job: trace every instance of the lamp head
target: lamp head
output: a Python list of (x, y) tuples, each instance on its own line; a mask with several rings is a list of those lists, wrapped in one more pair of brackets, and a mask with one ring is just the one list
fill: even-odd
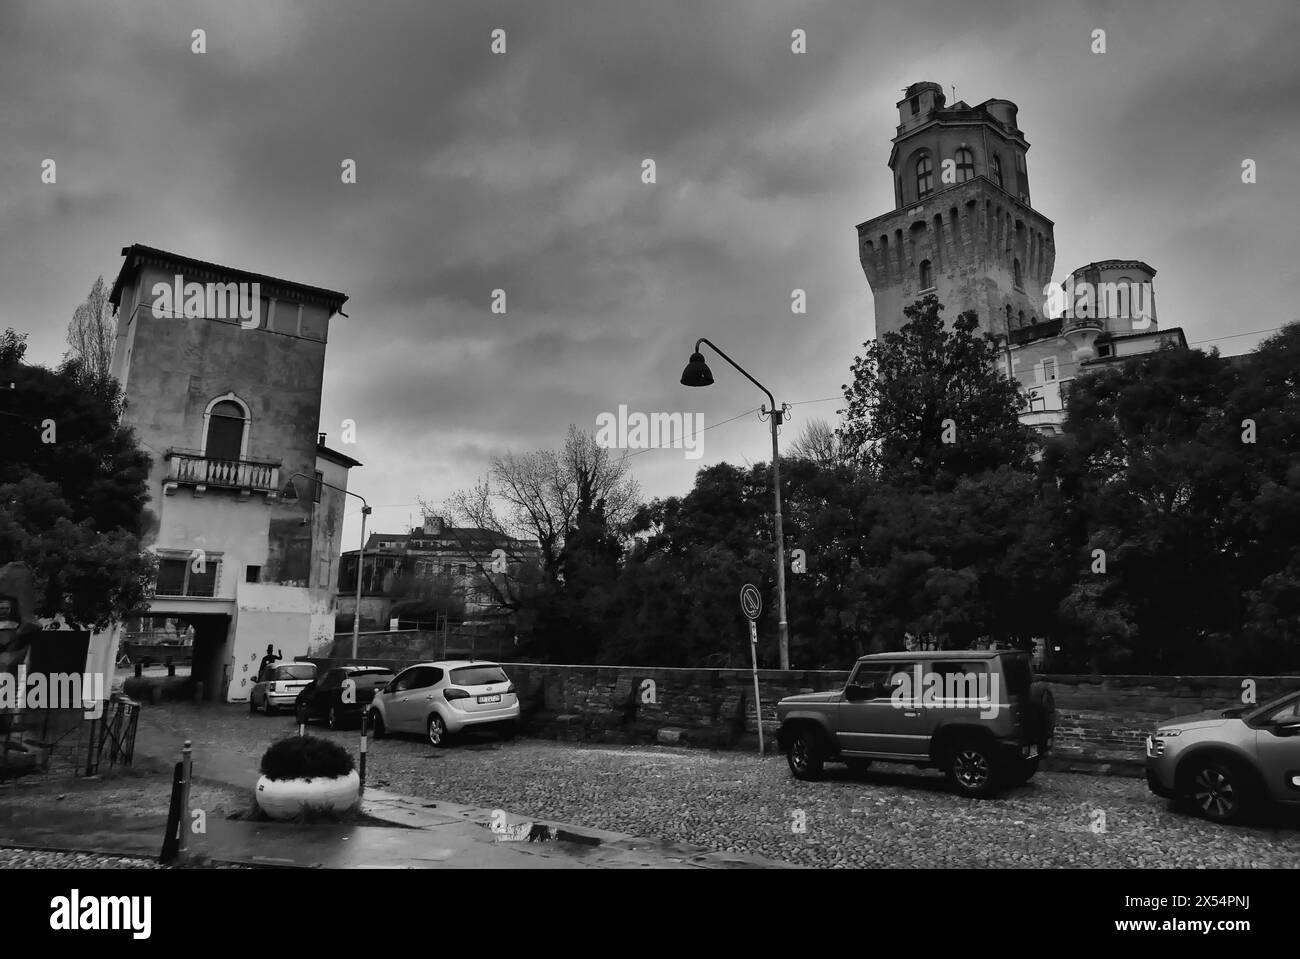
[(702, 354), (698, 352), (692, 353), (680, 379), (681, 384), (690, 387), (702, 387), (711, 385), (715, 382), (713, 376)]

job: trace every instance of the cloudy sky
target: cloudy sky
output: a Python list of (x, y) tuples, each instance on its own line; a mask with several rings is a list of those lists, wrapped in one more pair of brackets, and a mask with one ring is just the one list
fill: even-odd
[[(630, 462), (647, 495), (684, 493), (702, 464), (766, 460), (767, 428), (751, 413), (763, 397), (719, 360), (713, 389), (687, 390), (677, 380), (696, 336), (709, 336), (794, 408), (787, 441), (812, 417), (832, 417), (853, 356), (874, 332), (872, 298), (857, 259), (854, 225), (893, 208), (887, 161), (902, 87), (928, 79), (971, 104), (1002, 97), (1019, 104), (1036, 207), (1055, 222), (1056, 278), (1093, 259), (1140, 258), (1155, 266), (1160, 323), (1231, 354), (1252, 349), (1262, 331), (1297, 318), (1300, 148), (1300, 5), (1279, 2), (1096, 2), (958, 0), (890, 5), (831, 0), (353, 2), (49, 1), (0, 4), (0, 272), (5, 324), (30, 333), (30, 359), (57, 362), (69, 318), (97, 275), (116, 276), (122, 246), (137, 243), (342, 291), (352, 298), (331, 329), (321, 427), (336, 443), (345, 417), (358, 423), (352, 486), (376, 505), (375, 526), (400, 532), (422, 497), (437, 501), (481, 475), (493, 453), (559, 445), (569, 422), (593, 429), (599, 414), (619, 409), (699, 413), (708, 426), (700, 460), (673, 449), (639, 453)], [(1241, 184), (1242, 159), (1258, 162), (1258, 184)], [(807, 315), (791, 314), (794, 288), (807, 290)], [(57, 184), (40, 182), (43, 159), (57, 160)], [(507, 314), (490, 312), (493, 289), (507, 291)], [(341, 183), (340, 163), (356, 160), (357, 184)], [(506, 30), (506, 54), (492, 54), (490, 33)], [(807, 53), (791, 53), (794, 29), (807, 31)], [(1093, 30), (1106, 30), (1106, 54), (1090, 52)], [(192, 31), (202, 28), (208, 51), (191, 53)], [(642, 183), (644, 159), (655, 160), (657, 183)]]

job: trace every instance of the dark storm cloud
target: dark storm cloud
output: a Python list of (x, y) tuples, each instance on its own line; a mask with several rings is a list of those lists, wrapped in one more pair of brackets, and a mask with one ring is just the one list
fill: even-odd
[[(120, 247), (133, 241), (345, 291), (352, 298), (332, 327), (321, 428), (337, 441), (343, 418), (358, 421), (356, 487), (378, 504), (377, 525), (399, 529), (419, 494), (437, 500), (474, 479), (493, 453), (558, 445), (569, 422), (592, 428), (599, 413), (619, 408), (700, 412), (713, 424), (757, 405), (763, 397), (718, 360), (716, 388), (688, 391), (676, 382), (695, 336), (712, 337), (788, 402), (833, 397), (874, 326), (852, 226), (893, 206), (887, 158), (902, 86), (928, 78), (973, 104), (995, 96), (1016, 101), (1028, 140), (1035, 206), (1056, 222), (1057, 276), (1091, 259), (1137, 256), (1156, 266), (1161, 325), (1182, 325), (1193, 339), (1275, 325), (1293, 317), (1296, 129), (1296, 12), (1290, 3), (1245, 3), (1231, 12), (1209, 2), (1133, 4), (960, 2), (895, 5), (731, 0), (727, 2), (187, 3), (124, 0), (0, 7), (0, 223), (0, 282), (9, 294), (6, 321), (31, 330), (34, 358), (57, 359), (67, 320), (97, 274), (115, 275)], [(765, 427), (752, 415), (706, 433), (702, 462), (668, 449), (636, 456), (635, 471), (651, 495), (683, 491), (703, 463), (767, 458)], [(836, 401), (797, 406), (787, 440), (811, 417), (833, 415)], [(1241, 158), (1260, 161), (1260, 184), (1240, 184)], [(58, 159), (58, 187), (39, 184), (40, 161)], [(489, 54), (489, 32), (507, 29), (508, 54)], [(791, 289), (807, 290), (809, 314), (790, 314)], [(1108, 53), (1088, 52), (1092, 29), (1107, 29)], [(790, 31), (806, 29), (809, 53), (790, 53)], [(358, 183), (339, 183), (344, 158), (357, 160)], [(206, 29), (208, 53), (190, 53), (192, 29)], [(641, 160), (656, 160), (658, 184), (641, 184)], [(507, 291), (507, 314), (489, 312), (493, 289)]]

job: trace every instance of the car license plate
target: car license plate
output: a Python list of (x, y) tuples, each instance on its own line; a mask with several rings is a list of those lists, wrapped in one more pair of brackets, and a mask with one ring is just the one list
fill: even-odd
[(501, 702), (501, 694), (494, 694), (492, 695), (486, 695), (477, 697), (480, 704)]

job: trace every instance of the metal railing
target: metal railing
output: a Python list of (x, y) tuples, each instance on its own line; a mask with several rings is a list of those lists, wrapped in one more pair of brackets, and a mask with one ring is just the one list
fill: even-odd
[(36, 709), (0, 711), (0, 781), (24, 774), (97, 775), (105, 758), (110, 768), (132, 765), (140, 707), (140, 703), (115, 693), (110, 700), (102, 702), (102, 713), (97, 717), (87, 717), (82, 709)]
[(279, 493), (279, 461), (259, 461), (247, 459), (232, 460), (209, 457), (201, 452), (169, 449), (165, 455), (168, 465), (167, 481), (183, 484)]

